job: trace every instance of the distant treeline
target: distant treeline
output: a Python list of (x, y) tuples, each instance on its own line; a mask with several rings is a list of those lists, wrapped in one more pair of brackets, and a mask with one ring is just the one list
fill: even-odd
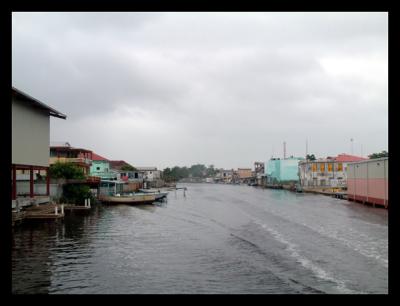
[(190, 167), (180, 167), (176, 166), (171, 169), (169, 167), (163, 170), (162, 175), (163, 173), (163, 179), (168, 182), (173, 181), (177, 181), (184, 178), (192, 177), (201, 178), (210, 177), (214, 176), (217, 172), (217, 171), (212, 164), (207, 167), (202, 164), (195, 164), (197, 165), (193, 165)]

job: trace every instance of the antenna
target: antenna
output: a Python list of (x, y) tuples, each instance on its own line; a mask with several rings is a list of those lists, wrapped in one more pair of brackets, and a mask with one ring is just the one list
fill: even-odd
[(308, 151), (308, 141), (306, 138), (306, 157), (307, 159)]
[(353, 156), (353, 143), (354, 139), (352, 138), (350, 139), (351, 143), (351, 153)]
[(283, 145), (284, 155), (284, 159), (286, 159), (286, 143), (284, 140)]

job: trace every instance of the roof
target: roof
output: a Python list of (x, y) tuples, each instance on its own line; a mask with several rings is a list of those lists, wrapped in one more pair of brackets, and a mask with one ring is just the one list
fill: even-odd
[(66, 119), (67, 116), (36, 99), (32, 97), (20, 90), (15, 88), (16, 87), (12, 87), (12, 95), (19, 98), (19, 100), (26, 102), (27, 102), (33, 107), (35, 107), (44, 110), (48, 112), (49, 116), (58, 117), (56, 118)]
[(351, 162), (355, 164), (369, 162), (374, 162), (387, 160), (390, 158), (388, 157), (383, 157), (379, 158), (371, 159), (360, 160), (362, 161)]
[(121, 169), (124, 165), (125, 167), (125, 165), (133, 167), (131, 165), (126, 162), (122, 160), (109, 160), (110, 164), (110, 167), (116, 169)]
[(109, 160), (93, 152), (92, 153), (92, 160), (95, 161), (109, 161)]
[(363, 157), (351, 155), (346, 154), (342, 153), (344, 154), (340, 154), (336, 157), (333, 159), (337, 162), (353, 162), (366, 160), (368, 159)]
[(77, 152), (92, 153), (92, 151), (90, 150), (85, 149), (81, 148), (77, 148), (68, 146), (50, 146), (50, 150), (51, 149), (58, 151), (72, 151)]
[(299, 162), (303, 164), (308, 163), (313, 163), (324, 162), (322, 163), (329, 162), (355, 162), (368, 160), (368, 159), (363, 157), (345, 154), (346, 153), (342, 153), (335, 157), (320, 158), (315, 160), (303, 160)]

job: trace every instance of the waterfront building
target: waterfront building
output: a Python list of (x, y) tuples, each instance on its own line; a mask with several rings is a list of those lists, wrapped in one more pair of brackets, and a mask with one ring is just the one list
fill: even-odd
[(93, 152), (92, 153), (92, 164), (90, 168), (90, 175), (93, 176), (101, 178), (101, 180), (116, 180), (120, 178), (119, 172), (115, 170), (111, 169), (110, 161), (107, 159)]
[(266, 184), (267, 186), (280, 187), (284, 185), (297, 183), (299, 179), (298, 172), (298, 168), (299, 162), (305, 158), (297, 157), (291, 157), (287, 158), (283, 159), (275, 158), (271, 158), (267, 163), (265, 170)]
[(358, 201), (360, 202), (381, 205), (388, 207), (389, 201), (388, 187), (389, 179), (388, 175), (389, 163), (389, 157), (372, 159), (350, 163), (347, 166), (347, 196), (349, 200)]
[[(16, 207), (18, 200), (18, 206), (22, 206), (49, 202), (50, 177), (48, 173), (49, 167), (50, 122), (50, 116), (62, 119), (67, 119), (65, 115), (40, 101), (17, 89), (12, 86), (12, 162), (11, 166), (12, 170), (12, 208)], [(27, 192), (22, 190), (22, 184), (26, 185)], [(17, 184), (17, 173), (19, 177)]]
[(348, 163), (365, 160), (366, 158), (350, 155), (344, 153), (339, 155), (336, 157), (328, 157), (324, 159), (310, 160), (304, 160), (299, 163), (299, 177), (301, 186), (305, 188), (335, 188), (344, 189), (347, 185), (347, 171)]
[(237, 173), (238, 174), (238, 178), (242, 180), (244, 179), (248, 179), (252, 177), (252, 169), (250, 168), (238, 168)]
[(92, 151), (86, 149), (73, 147), (67, 142), (64, 143), (52, 143), (50, 147), (50, 156), (49, 161), (50, 165), (57, 163), (57, 162), (62, 163), (71, 163), (80, 168), (86, 177), (90, 174), (90, 168), (92, 164)]
[(147, 181), (151, 181), (160, 180), (161, 178), (161, 172), (159, 169), (158, 171), (156, 167), (136, 167), (137, 170), (143, 175), (143, 179)]
[(265, 163), (263, 162), (255, 162), (254, 165), (255, 180), (256, 184), (260, 186), (263, 185), (263, 179), (265, 176)]
[(232, 180), (233, 174), (233, 170), (227, 170), (220, 168), (222, 169), (218, 169), (214, 179), (215, 182), (226, 183), (230, 183)]

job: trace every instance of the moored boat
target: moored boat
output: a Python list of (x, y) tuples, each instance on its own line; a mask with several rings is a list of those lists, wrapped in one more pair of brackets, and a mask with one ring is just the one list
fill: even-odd
[(161, 190), (155, 189), (139, 189), (139, 191), (145, 194), (151, 194), (155, 196), (156, 201), (164, 199), (168, 194), (168, 192), (162, 192)]
[(153, 194), (135, 193), (137, 194), (121, 194), (107, 195), (103, 195), (99, 196), (99, 201), (100, 199), (102, 202), (111, 203), (134, 204), (140, 204), (153, 203), (156, 199), (155, 195)]

